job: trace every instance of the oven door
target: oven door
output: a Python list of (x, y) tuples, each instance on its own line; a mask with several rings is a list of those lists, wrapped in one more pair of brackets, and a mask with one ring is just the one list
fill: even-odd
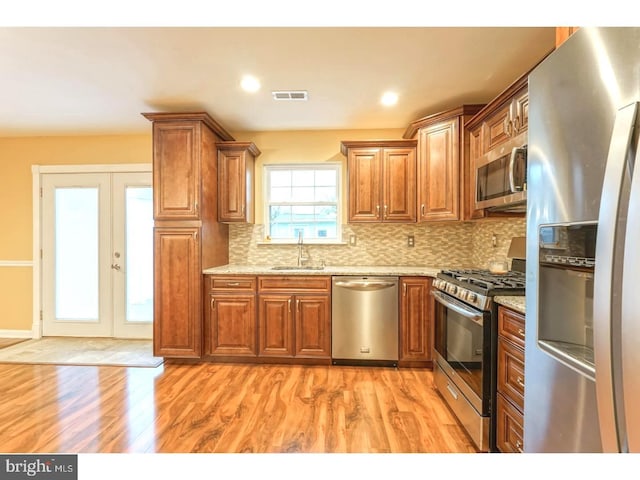
[(440, 365), (477, 411), (480, 415), (488, 415), (490, 410), (491, 350), (491, 314), (474, 308), (438, 290), (433, 290), (432, 294), (436, 300), (435, 319), (435, 348)]

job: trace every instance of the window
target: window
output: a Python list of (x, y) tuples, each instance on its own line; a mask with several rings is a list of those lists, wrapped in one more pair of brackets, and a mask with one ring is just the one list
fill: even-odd
[(339, 191), (340, 181), (340, 164), (316, 164), (290, 165), (265, 165), (265, 234), (275, 241), (297, 241), (301, 233), (304, 241), (332, 243), (340, 239), (339, 211), (340, 199)]

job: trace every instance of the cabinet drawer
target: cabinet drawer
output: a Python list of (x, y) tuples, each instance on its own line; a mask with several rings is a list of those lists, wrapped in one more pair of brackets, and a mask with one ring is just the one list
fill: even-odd
[(524, 387), (525, 383), (524, 370), (524, 351), (499, 336), (498, 341), (497, 359), (498, 371), (498, 391), (508, 398), (519, 408), (523, 411), (524, 403)]
[(525, 316), (512, 310), (500, 306), (498, 314), (498, 334), (508, 339), (515, 344), (524, 349), (525, 335)]
[(502, 453), (523, 453), (523, 414), (517, 409), (502, 395), (498, 392), (497, 397), (497, 419), (496, 446)]
[(256, 292), (256, 277), (250, 276), (225, 276), (209, 275), (209, 281), (210, 291), (218, 292), (223, 291), (230, 291), (234, 292), (239, 291), (247, 291)]
[(311, 292), (315, 292), (330, 293), (331, 277), (327, 276), (295, 276), (268, 276), (258, 277), (258, 288), (259, 292), (294, 293), (300, 292), (304, 293)]

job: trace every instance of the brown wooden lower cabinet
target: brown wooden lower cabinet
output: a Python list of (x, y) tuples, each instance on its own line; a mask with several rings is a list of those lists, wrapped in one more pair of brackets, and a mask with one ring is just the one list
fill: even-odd
[(524, 338), (525, 316), (519, 312), (500, 306), (498, 310), (497, 382), (496, 423), (497, 427), (496, 438), (496, 446), (501, 452), (518, 453), (523, 451), (524, 399), (525, 380), (524, 371)]
[(202, 353), (202, 278), (200, 259), (200, 227), (155, 227), (154, 232), (154, 355), (178, 358), (199, 358)]
[(217, 294), (209, 294), (209, 310), (205, 327), (205, 354), (215, 356), (257, 356), (256, 339), (256, 294), (237, 294), (233, 295)]
[(497, 393), (497, 422), (496, 445), (499, 450), (504, 453), (523, 453), (523, 413), (514, 406), (501, 393)]
[(432, 278), (422, 277), (400, 277), (400, 330), (399, 334), (400, 342), (400, 351), (399, 360), (400, 366), (431, 366), (433, 357), (433, 324), (432, 320), (434, 307), (433, 298), (430, 294), (432, 282)]
[(330, 295), (286, 295), (266, 294), (259, 296), (258, 322), (259, 338), (259, 356), (289, 357), (309, 357), (330, 358), (331, 354), (330, 345), (331, 334), (330, 329)]

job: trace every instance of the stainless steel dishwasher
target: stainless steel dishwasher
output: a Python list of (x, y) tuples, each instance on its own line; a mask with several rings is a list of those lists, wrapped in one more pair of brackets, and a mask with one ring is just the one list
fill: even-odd
[(337, 364), (364, 364), (369, 363), (398, 365), (398, 277), (334, 276), (332, 280), (332, 363)]

